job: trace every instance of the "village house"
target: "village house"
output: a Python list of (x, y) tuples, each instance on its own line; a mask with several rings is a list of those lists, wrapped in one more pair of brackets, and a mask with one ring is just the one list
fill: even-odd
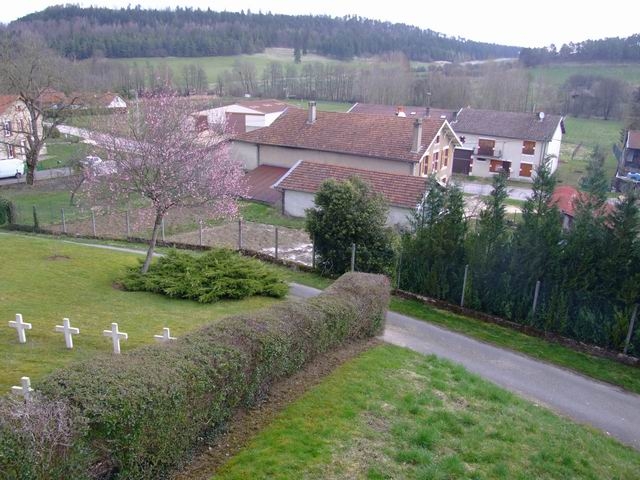
[[(31, 117), (27, 109), (24, 104), (17, 95), (0, 95), (0, 120), (2, 123), (2, 131), (0, 135), (0, 161), (11, 159), (19, 159), (24, 161), (26, 158), (26, 148), (27, 136), (31, 130)], [(39, 119), (38, 128), (41, 134), (42, 124), (41, 119)], [(42, 153), (46, 153), (45, 149)]]
[(626, 187), (637, 188), (640, 183), (640, 131), (629, 130), (626, 134), (622, 152), (619, 159), (614, 184), (617, 191), (621, 191)]
[(264, 165), (289, 169), (299, 161), (327, 164), (405, 176), (423, 176), (434, 175), (439, 182), (446, 184), (451, 177), (453, 150), (462, 144), (445, 119), (421, 118), (399, 118), (395, 116), (369, 115), (351, 113), (317, 112), (315, 102), (310, 102), (308, 111), (294, 108), (288, 109), (269, 127), (238, 135), (233, 139), (232, 154), (243, 162), (245, 170), (252, 171)]
[(101, 111), (124, 111), (127, 107), (126, 101), (120, 96), (110, 92), (104, 93), (80, 93), (72, 95), (68, 102), (71, 103), (71, 99), (73, 99), (74, 108)]
[(480, 110), (467, 107), (460, 110), (451, 125), (464, 144), (456, 150), (453, 165), (453, 173), (485, 177), (490, 177), (502, 171), (506, 171), (510, 178), (523, 181), (532, 181), (532, 175), (538, 165), (544, 162), (553, 174), (557, 168), (559, 159), (562, 136), (565, 132), (563, 117), (556, 115), (546, 115), (542, 112), (536, 113), (506, 112), (487, 110)]
[(401, 175), (364, 170), (330, 164), (324, 164), (305, 161), (299, 161), (272, 187), (281, 192), (281, 206), (283, 214), (298, 217), (304, 217), (306, 209), (314, 207), (314, 195), (319, 189), (323, 181), (330, 179), (338, 181), (345, 181), (352, 177), (357, 177), (370, 186), (372, 191), (382, 194), (389, 204), (389, 211), (387, 219), (387, 226), (407, 226), (412, 213), (423, 198), (427, 187), (427, 181), (426, 177)]
[(200, 131), (206, 130), (220, 125), (224, 125), (226, 133), (237, 134), (248, 132), (271, 125), (284, 111), (290, 108), (296, 108), (279, 100), (269, 99), (263, 100), (251, 100), (239, 102), (231, 105), (200, 111), (194, 114), (196, 121), (196, 128)]

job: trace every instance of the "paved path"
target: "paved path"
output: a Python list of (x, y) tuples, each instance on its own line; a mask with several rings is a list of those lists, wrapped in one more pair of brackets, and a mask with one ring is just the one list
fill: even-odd
[[(460, 185), (463, 192), (467, 194), (486, 196), (490, 194), (493, 188), (491, 184), (477, 183), (469, 181), (462, 181)], [(531, 196), (532, 192), (531, 188), (526, 186), (518, 187), (508, 186), (507, 189), (509, 198), (517, 200), (525, 200)], [(457, 178), (456, 181), (460, 181)]]
[[(388, 312), (386, 328), (382, 340), (425, 354), (434, 354), (461, 364), (471, 371), (494, 383), (551, 409), (578, 422), (593, 426), (640, 451), (640, 396), (626, 392), (621, 389), (505, 349), (498, 348), (425, 322), (392, 312)], [(291, 284), (290, 295), (304, 298), (318, 294), (319, 290), (296, 284)]]
[[(71, 170), (67, 167), (63, 167), (61, 168), (56, 168), (44, 170), (36, 171), (35, 174), (35, 179), (36, 181), (54, 178), (71, 175)], [(15, 178), (6, 178), (0, 179), (0, 186), (13, 184), (24, 183), (26, 182), (26, 174), (17, 179)]]

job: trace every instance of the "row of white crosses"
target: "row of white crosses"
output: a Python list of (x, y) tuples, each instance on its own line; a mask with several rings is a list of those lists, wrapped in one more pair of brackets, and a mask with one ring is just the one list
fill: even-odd
[[(69, 350), (73, 348), (73, 335), (81, 333), (79, 329), (72, 327), (68, 318), (63, 318), (63, 325), (55, 325), (55, 332), (63, 333), (65, 340), (66, 346)], [(111, 337), (113, 345), (114, 354), (121, 354), (120, 341), (128, 339), (128, 334), (119, 331), (118, 324), (114, 322), (109, 330), (103, 330), (103, 335)], [(9, 326), (17, 330), (19, 343), (26, 344), (26, 330), (32, 330), (32, 324), (24, 322), (21, 314), (16, 314), (16, 321), (9, 321)], [(21, 386), (12, 386), (11, 392), (15, 394), (22, 395), (26, 402), (28, 401), (33, 390), (30, 386), (30, 377), (21, 377)], [(162, 342), (168, 342), (177, 338), (170, 335), (170, 329), (165, 327), (162, 334), (153, 336), (157, 341)]]

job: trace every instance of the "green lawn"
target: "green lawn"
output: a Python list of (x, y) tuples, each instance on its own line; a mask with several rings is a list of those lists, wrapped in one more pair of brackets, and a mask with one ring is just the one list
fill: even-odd
[(580, 178), (585, 174), (590, 154), (594, 146), (599, 145), (606, 154), (605, 169), (607, 173), (607, 178), (611, 179), (615, 174), (617, 163), (612, 150), (612, 145), (620, 141), (621, 122), (567, 117), (565, 123), (567, 132), (562, 142), (559, 166), (557, 172), (558, 184), (578, 186)]
[(640, 454), (597, 431), (576, 424), (532, 403), (523, 400), (446, 361), (424, 356), (394, 346), (380, 346), (344, 364), (323, 382), (285, 409), (270, 426), (258, 433), (245, 449), (220, 468), (214, 478), (220, 480), (243, 479), (477, 479), (636, 479), (640, 470)]
[(43, 156), (36, 169), (41, 170), (63, 167), (69, 165), (72, 160), (77, 160), (83, 158), (88, 154), (87, 145), (79, 142), (76, 142), (63, 139), (52, 139), (47, 141), (47, 155)]
[(306, 221), (302, 218), (289, 217), (281, 214), (279, 210), (270, 205), (256, 202), (243, 201), (241, 204), (241, 214), (244, 220), (253, 222), (299, 229), (303, 229)]
[(627, 390), (640, 394), (640, 369), (599, 357), (595, 357), (574, 350), (555, 343), (548, 342), (540, 338), (527, 335), (511, 329), (461, 316), (426, 305), (416, 301), (393, 297), (389, 308), (396, 312), (433, 323), (482, 341), (523, 353), (532, 357), (570, 369), (590, 377), (623, 387)]
[[(353, 105), (353, 103), (336, 102), (322, 101), (316, 101), (318, 110), (322, 111), (337, 112), (347, 112)], [(294, 105), (300, 108), (306, 109), (308, 106), (308, 100), (287, 100), (287, 103)]]
[[(0, 359), (3, 367), (0, 371), (0, 392), (6, 391), (10, 386), (18, 384), (21, 376), (30, 376), (36, 385), (38, 379), (55, 369), (67, 365), (73, 361), (90, 359), (97, 351), (111, 351), (110, 340), (102, 336), (102, 330), (110, 327), (111, 322), (118, 322), (121, 330), (129, 334), (129, 339), (121, 345), (124, 352), (154, 341), (153, 335), (161, 333), (163, 327), (170, 327), (172, 334), (178, 336), (201, 325), (226, 316), (264, 307), (273, 303), (273, 299), (257, 297), (241, 301), (225, 301), (210, 305), (181, 300), (175, 300), (151, 293), (126, 292), (114, 287), (114, 283), (127, 266), (135, 265), (141, 256), (70, 244), (56, 239), (0, 234), (0, 256), (3, 260), (3, 273), (0, 277), (0, 317), (4, 323), (0, 331)], [(82, 330), (74, 339), (75, 347), (71, 352), (66, 350), (62, 334), (53, 332), (55, 325), (60, 325), (64, 317), (70, 318), (72, 325)], [(16, 330), (7, 327), (7, 322), (14, 319), (16, 313), (22, 313), (25, 322), (33, 323), (33, 329), (27, 332), (28, 344), (18, 344)]]
[(534, 76), (545, 83), (559, 88), (571, 75), (593, 75), (617, 78), (635, 85), (640, 84), (640, 65), (636, 64), (608, 64), (604, 63), (588, 64), (581, 64), (565, 63), (567, 64), (548, 65), (532, 68), (531, 70)]
[(33, 208), (35, 205), (40, 225), (42, 226), (61, 222), (61, 209), (65, 209), (65, 218), (70, 221), (83, 215), (80, 208), (70, 205), (70, 190), (63, 185), (46, 181), (41, 181), (30, 187), (25, 184), (21, 184), (6, 186), (0, 186), (0, 197), (12, 200), (16, 209), (17, 219), (16, 223), (23, 225), (33, 225)]

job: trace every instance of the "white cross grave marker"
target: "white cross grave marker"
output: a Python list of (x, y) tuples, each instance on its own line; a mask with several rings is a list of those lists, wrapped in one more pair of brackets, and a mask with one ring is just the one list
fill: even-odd
[(32, 324), (23, 322), (22, 315), (20, 314), (16, 314), (16, 321), (9, 321), (9, 326), (16, 329), (18, 332), (19, 343), (26, 343), (26, 335), (25, 330), (29, 330), (32, 329)]
[(113, 343), (114, 354), (120, 354), (120, 339), (128, 340), (128, 334), (118, 331), (118, 323), (111, 323), (111, 330), (103, 330), (103, 336), (111, 336)]
[(72, 334), (79, 334), (80, 332), (79, 328), (75, 328), (70, 326), (70, 320), (67, 318), (63, 318), (63, 326), (57, 325), (55, 327), (55, 331), (59, 332), (64, 334), (66, 346), (69, 350), (73, 348), (73, 341)]
[(163, 333), (160, 335), (154, 335), (154, 337), (157, 341), (162, 342), (167, 342), (172, 340), (176, 340), (176, 337), (172, 337), (170, 334), (170, 329), (165, 327), (164, 329), (163, 327)]
[(12, 386), (11, 391), (13, 394), (22, 395), (26, 402), (30, 399), (30, 395), (33, 390), (30, 386), (30, 377), (21, 377), (21, 386)]

